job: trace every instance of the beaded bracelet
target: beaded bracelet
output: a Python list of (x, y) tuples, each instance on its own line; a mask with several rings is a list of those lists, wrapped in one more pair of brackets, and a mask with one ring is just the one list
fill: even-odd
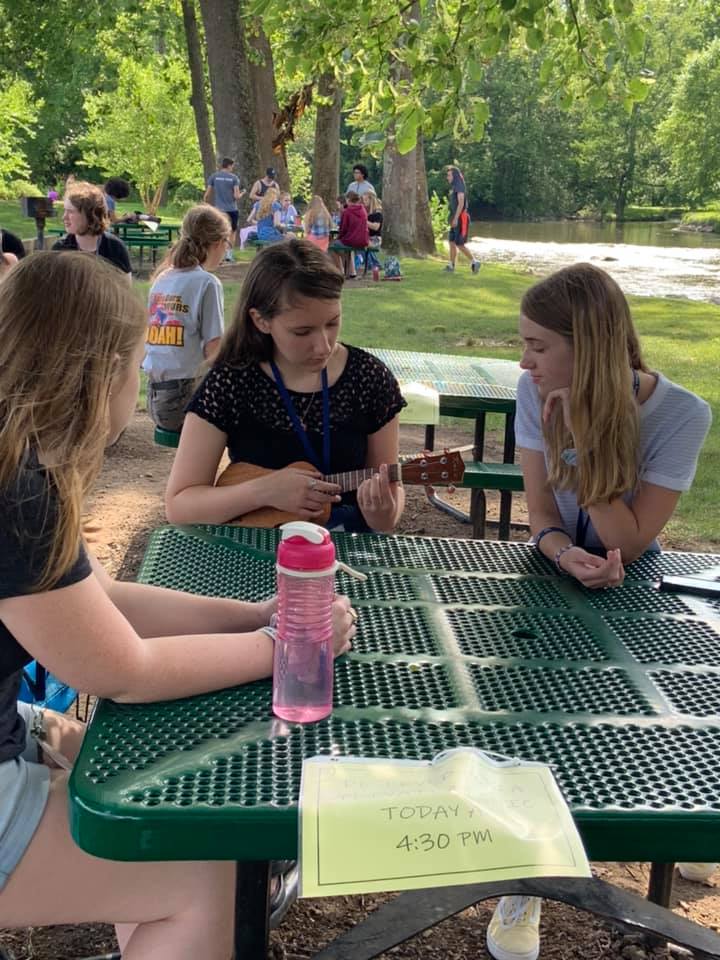
[(562, 575), (566, 575), (566, 571), (562, 569), (560, 563), (560, 559), (562, 555), (571, 549), (573, 549), (576, 545), (571, 542), (558, 550), (555, 555), (554, 561), (558, 572)]
[(540, 531), (534, 539), (534, 546), (540, 551), (540, 541), (547, 535), (554, 532), (562, 533), (568, 536), (567, 531), (562, 528), (555, 526), (548, 526)]
[(259, 628), (259, 632), (265, 633), (272, 641), (274, 647), (277, 637), (277, 630), (272, 626), (267, 625)]

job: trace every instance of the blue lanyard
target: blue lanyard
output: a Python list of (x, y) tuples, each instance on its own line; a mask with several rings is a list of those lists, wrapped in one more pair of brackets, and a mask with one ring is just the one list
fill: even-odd
[(575, 546), (584, 547), (587, 538), (587, 534), (590, 522), (590, 517), (581, 507), (578, 511), (576, 525)]
[(310, 443), (306, 430), (301, 423), (294, 405), (282, 378), (280, 372), (275, 363), (271, 359), (270, 364), (277, 386), (296, 435), (301, 441), (308, 459), (324, 475), (330, 474), (330, 435), (329, 412), (329, 394), (327, 370), (323, 369), (321, 374), (322, 386), (323, 428), (323, 459), (322, 467), (318, 466), (317, 455)]

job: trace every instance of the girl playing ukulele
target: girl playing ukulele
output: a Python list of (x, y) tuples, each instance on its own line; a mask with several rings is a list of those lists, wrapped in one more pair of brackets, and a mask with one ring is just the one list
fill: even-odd
[[(263, 507), (271, 507), (303, 519), (318, 520), (327, 504), (333, 507), (327, 526), (336, 529), (389, 532), (396, 526), (404, 505), (403, 487), (390, 481), (387, 465), (398, 462), (399, 412), (405, 404), (394, 376), (379, 360), (362, 350), (340, 343), (342, 274), (322, 251), (307, 241), (292, 239), (257, 254), (247, 275), (231, 325), (225, 333), (215, 363), (190, 403), (166, 493), (167, 518), (172, 522), (224, 523)], [(226, 447), (232, 463), (243, 462), (275, 471), (231, 486), (215, 486), (216, 473)], [(340, 486), (322, 479), (326, 475), (370, 468), (371, 475), (355, 491), (342, 494)], [(289, 465), (300, 462), (308, 464), (306, 470)]]

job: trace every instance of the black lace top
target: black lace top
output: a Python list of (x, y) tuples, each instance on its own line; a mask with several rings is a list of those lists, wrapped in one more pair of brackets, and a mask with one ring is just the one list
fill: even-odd
[[(227, 435), (228, 454), (232, 462), (249, 462), (265, 468), (280, 469), (293, 462), (308, 460), (302, 442), (296, 435), (275, 382), (256, 363), (236, 368), (222, 362), (208, 372), (186, 409), (206, 420)], [(336, 473), (366, 467), (368, 436), (378, 431), (395, 417), (406, 404), (396, 379), (385, 365), (369, 353), (348, 345), (348, 357), (344, 371), (330, 389), (330, 473)], [(289, 392), (299, 418), (305, 424), (310, 442), (316, 453), (318, 469), (322, 462), (322, 394), (319, 389), (315, 394)]]

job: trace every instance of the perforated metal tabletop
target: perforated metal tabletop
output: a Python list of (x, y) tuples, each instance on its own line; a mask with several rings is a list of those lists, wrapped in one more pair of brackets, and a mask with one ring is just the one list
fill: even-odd
[(521, 371), (516, 361), (457, 355), (450, 355), (372, 348), (364, 348), (386, 364), (401, 384), (412, 382), (420, 382), (434, 388), (440, 394), (440, 413), (456, 414), (454, 407), (458, 404), (465, 410), (474, 409), (506, 413), (514, 413), (517, 382)]
[[(338, 534), (334, 537), (340, 558), (369, 575), (366, 583), (340, 575), (337, 586), (351, 597), (360, 614), (354, 651), (336, 663), (335, 709), (330, 719), (311, 725), (289, 725), (272, 718), (269, 680), (170, 703), (148, 705), (99, 704), (70, 783), (72, 832), (78, 844), (92, 854), (119, 859), (270, 859), (294, 857), (297, 843), (297, 800), (303, 758), (319, 754), (428, 758), (459, 744), (552, 764), (592, 859), (621, 860), (720, 860), (720, 602), (657, 592), (651, 583), (662, 573), (700, 574), (720, 579), (720, 556), (682, 553), (647, 554), (628, 569), (626, 584), (618, 590), (591, 592), (561, 577), (531, 547), (512, 543)], [(212, 595), (261, 600), (273, 592), (276, 531), (211, 527), (161, 528), (152, 535), (139, 577), (144, 582)]]

